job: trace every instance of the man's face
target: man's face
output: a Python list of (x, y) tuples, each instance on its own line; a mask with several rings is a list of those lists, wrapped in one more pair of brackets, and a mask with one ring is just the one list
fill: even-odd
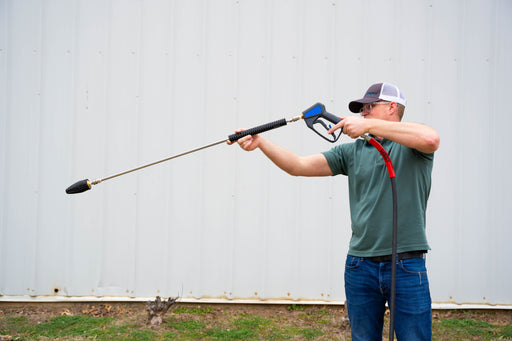
[(364, 105), (361, 112), (362, 117), (366, 118), (379, 119), (389, 119), (389, 109), (391, 102), (382, 101), (378, 101), (378, 102), (369, 103)]

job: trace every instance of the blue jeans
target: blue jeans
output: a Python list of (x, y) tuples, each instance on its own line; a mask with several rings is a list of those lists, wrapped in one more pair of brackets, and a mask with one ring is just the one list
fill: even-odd
[[(356, 257), (348, 255), (346, 260), (345, 275), (345, 281), (346, 305), (350, 321), (352, 338), (354, 341), (363, 340), (382, 340), (383, 327), (385, 308), (385, 302), (390, 300), (391, 274), (391, 262), (376, 263), (362, 257)], [(397, 262), (396, 283), (395, 322), (395, 333), (398, 340), (431, 340), (432, 319), (431, 314), (431, 300), (424, 258), (415, 258)]]

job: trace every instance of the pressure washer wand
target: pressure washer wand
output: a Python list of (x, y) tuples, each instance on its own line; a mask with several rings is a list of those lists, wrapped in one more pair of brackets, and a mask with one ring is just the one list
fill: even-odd
[[(92, 186), (113, 178), (118, 177), (133, 172), (158, 164), (183, 156), (227, 142), (228, 141), (224, 139), (219, 141), (181, 153), (167, 158), (144, 165), (106, 177), (92, 181), (85, 179), (77, 182), (73, 184), (66, 189), (66, 194), (75, 194), (84, 192), (92, 188)], [(283, 118), (279, 120), (248, 129), (228, 136), (229, 142), (234, 142), (243, 137), (249, 135), (254, 135), (280, 127), (287, 125), (289, 123), (297, 121), (303, 118), (303, 115), (301, 115), (287, 120)]]

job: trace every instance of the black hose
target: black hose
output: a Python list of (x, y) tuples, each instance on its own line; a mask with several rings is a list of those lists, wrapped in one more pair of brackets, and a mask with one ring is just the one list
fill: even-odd
[(395, 305), (396, 299), (396, 277), (397, 255), (397, 201), (396, 178), (394, 169), (389, 156), (383, 146), (373, 138), (366, 136), (361, 136), (379, 151), (386, 165), (391, 182), (393, 201), (393, 216), (392, 239), (392, 254), (391, 285), (391, 290), (389, 303), (390, 315), (389, 340), (394, 340)]
[(391, 281), (391, 288), (389, 308), (390, 308), (390, 319), (389, 336), (389, 340), (394, 340), (394, 331), (395, 313), (396, 291), (396, 280), (397, 256), (397, 198), (396, 181), (396, 177), (391, 177), (390, 179), (391, 181), (393, 201), (393, 215), (392, 248), (392, 258)]

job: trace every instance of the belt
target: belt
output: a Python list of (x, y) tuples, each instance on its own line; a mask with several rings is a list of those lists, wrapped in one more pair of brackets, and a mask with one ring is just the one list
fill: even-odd
[[(397, 255), (398, 261), (402, 260), (418, 258), (423, 258), (425, 253), (428, 251), (422, 250), (418, 251), (414, 251), (399, 253)], [(392, 255), (383, 255), (385, 256), (367, 257), (363, 257), (368, 260), (376, 263), (387, 262), (391, 262), (392, 260)]]

